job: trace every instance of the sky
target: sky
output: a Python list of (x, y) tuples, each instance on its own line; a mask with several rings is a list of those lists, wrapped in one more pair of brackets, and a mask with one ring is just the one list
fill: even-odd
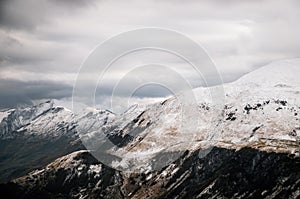
[[(223, 0), (192, 1), (167, 0), (163, 1), (153, 0), (133, 0), (123, 1), (103, 0), (99, 1), (67, 0), (0, 0), (0, 108), (5, 108), (28, 104), (37, 101), (47, 99), (69, 99), (72, 95), (73, 86), (81, 66), (96, 46), (115, 35), (138, 28), (153, 27), (175, 30), (185, 35), (203, 47), (208, 55), (212, 59), (224, 82), (231, 82), (245, 74), (273, 61), (300, 57), (300, 28), (299, 24), (300, 14), (300, 1), (294, 0), (247, 0), (241, 1), (235, 0), (221, 1)], [(119, 80), (123, 77), (120, 71), (128, 69), (130, 65), (150, 63), (152, 59), (170, 65), (191, 82), (195, 80), (192, 72), (179, 61), (165, 52), (144, 51), (136, 53), (124, 58), (114, 65), (115, 69), (106, 77), (106, 82), (98, 88), (100, 94), (108, 97), (116, 83), (111, 80)], [(134, 94), (137, 99), (155, 100), (170, 95), (170, 91), (156, 84), (151, 86), (139, 86), (143, 88), (128, 94)], [(137, 73), (140, 79), (154, 72)], [(168, 73), (162, 73), (158, 70), (164, 79), (170, 78)], [(105, 104), (107, 99), (99, 97), (99, 104)], [(122, 86), (126, 88), (132, 82), (128, 79)], [(129, 95), (119, 91), (117, 98)], [(203, 79), (192, 86), (202, 86)], [(214, 85), (214, 79), (211, 78), (209, 85)]]

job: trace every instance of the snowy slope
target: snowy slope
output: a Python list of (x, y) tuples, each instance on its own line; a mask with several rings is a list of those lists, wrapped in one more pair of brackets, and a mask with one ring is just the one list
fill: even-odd
[(299, 78), (298, 74), (300, 73), (300, 58), (296, 59), (276, 61), (271, 63), (254, 71), (250, 73), (245, 75), (235, 82), (233, 84), (237, 85), (239, 84), (247, 86), (256, 85), (262, 87), (299, 87)]
[(0, 123), (0, 182), (4, 182), (25, 174), (35, 168), (38, 168), (47, 164), (57, 158), (67, 154), (84, 148), (77, 134), (77, 128), (79, 123), (84, 124), (87, 129), (90, 124), (102, 125), (102, 120), (106, 120), (112, 114), (108, 112), (87, 108), (82, 109), (79, 115), (76, 115), (69, 110), (61, 106), (61, 102), (55, 100), (51, 100), (38, 105), (26, 108), (6, 111), (3, 115), (3, 119)]
[[(186, 150), (194, 151), (200, 148), (207, 148), (214, 146), (239, 149), (246, 146), (262, 150), (299, 154), (300, 132), (300, 97), (300, 83), (298, 78), (300, 74), (300, 58), (272, 63), (246, 75), (235, 82), (210, 88), (198, 88), (193, 90), (197, 103), (184, 105), (180, 99), (184, 98), (185, 93), (178, 95), (163, 102), (145, 106), (134, 106), (121, 115), (115, 115), (107, 111), (103, 111), (90, 108), (86, 108), (73, 114), (69, 109), (63, 108), (58, 101), (49, 101), (30, 108), (13, 110), (1, 113), (0, 134), (3, 139), (11, 138), (18, 135), (36, 135), (42, 137), (57, 137), (68, 134), (78, 134), (81, 138), (87, 149), (93, 151), (97, 150), (101, 152), (99, 158), (103, 158), (103, 153), (119, 158), (102, 160), (106, 163), (116, 168), (121, 168), (148, 169), (148, 163), (158, 157), (165, 158), (164, 153), (170, 158), (170, 153), (175, 154), (168, 161), (163, 160), (164, 164), (171, 162)], [(215, 104), (211, 94), (212, 89), (224, 90), (223, 105)], [(183, 109), (188, 113), (183, 117)], [(157, 163), (152, 162), (150, 167)], [(159, 167), (164, 165), (155, 165)]]
[[(46, 166), (14, 181), (0, 187), (1, 192), (12, 195), (33, 197), (42, 194), (55, 197), (90, 198), (102, 197), (107, 198), (222, 198), (299, 198), (300, 112), (300, 58), (272, 63), (248, 74), (234, 82), (210, 88), (198, 88), (193, 90), (198, 104), (186, 104), (187, 118), (182, 118), (182, 104), (181, 100), (185, 93), (162, 102), (146, 106), (134, 106), (121, 115), (115, 115), (107, 111), (102, 111), (87, 107), (75, 113), (63, 107), (61, 102), (51, 101), (28, 108), (4, 111), (0, 115), (0, 177), (20, 170), (22, 166), (42, 167), (27, 161), (35, 157), (34, 162), (44, 160)], [(72, 148), (65, 152), (78, 151), (62, 157), (63, 150), (77, 139), (77, 134), (90, 152)], [(212, 89), (225, 90), (221, 108), (211, 97)], [(44, 158), (55, 152), (59, 158), (49, 164), (52, 160)], [(72, 138), (57, 142), (52, 141), (65, 136)], [(5, 165), (22, 165), (12, 169)], [(14, 141), (10, 146), (6, 150), (7, 142)], [(114, 169), (134, 172), (132, 173), (120, 172)], [(28, 153), (24, 153), (28, 148), (32, 149)], [(16, 154), (10, 154), (14, 149)], [(11, 179), (10, 175), (4, 179)]]
[[(102, 128), (92, 128), (87, 132), (89, 136), (83, 135), (84, 144), (91, 150), (100, 150), (99, 159), (103, 158), (103, 151), (110, 155), (116, 156), (121, 159), (113, 161), (110, 165), (117, 169), (144, 170), (158, 163), (151, 162), (164, 154), (179, 153), (169, 159), (170, 163), (186, 150), (193, 151), (200, 148), (207, 148), (214, 146), (239, 149), (247, 146), (261, 150), (299, 154), (300, 132), (299, 120), (300, 110), (300, 83), (298, 78), (300, 74), (300, 59), (284, 61), (275, 62), (246, 75), (235, 82), (210, 88), (198, 88), (193, 91), (198, 103), (185, 108), (192, 110), (192, 114), (187, 114), (188, 118), (183, 123), (182, 114), (182, 103), (179, 96), (171, 98), (163, 102), (148, 106), (142, 109), (138, 106), (131, 108), (129, 112), (116, 117)], [(221, 86), (224, 91), (223, 107), (219, 107), (211, 97), (211, 89), (220, 89)], [(164, 165), (169, 161), (163, 160)]]
[(101, 121), (107, 119), (106, 117), (113, 117), (114, 115), (108, 111), (102, 111), (87, 107), (85, 107), (81, 110), (79, 114), (75, 114), (70, 110), (60, 105), (65, 102), (54, 100), (50, 100), (43, 103), (30, 107), (18, 109), (14, 109), (3, 112), (0, 112), (0, 137), (3, 139), (7, 139), (22, 135), (37, 135), (45, 137), (55, 137), (67, 134), (67, 132), (73, 131), (73, 134), (76, 133), (76, 129), (77, 123), (84, 124), (87, 129), (89, 125), (89, 122), (94, 123), (98, 123), (102, 126)]
[(270, 64), (244, 76), (237, 81), (231, 84), (225, 85), (226, 95), (226, 106), (225, 111), (227, 115), (231, 114), (231, 118), (224, 123), (223, 128), (224, 133), (221, 139), (224, 142), (235, 142), (240, 145), (245, 145), (278, 151), (287, 151), (299, 153), (300, 131), (299, 113), (300, 111), (300, 78), (300, 59), (295, 59), (276, 62)]

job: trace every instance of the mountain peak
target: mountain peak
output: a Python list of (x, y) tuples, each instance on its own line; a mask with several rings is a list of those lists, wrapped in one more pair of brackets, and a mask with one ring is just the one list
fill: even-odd
[(299, 77), (300, 73), (300, 57), (295, 59), (283, 60), (279, 61), (275, 61), (254, 71), (249, 73), (245, 75), (235, 82), (232, 83), (236, 84), (245, 85), (252, 85), (266, 87), (296, 87), (300, 86), (300, 81), (298, 77)]

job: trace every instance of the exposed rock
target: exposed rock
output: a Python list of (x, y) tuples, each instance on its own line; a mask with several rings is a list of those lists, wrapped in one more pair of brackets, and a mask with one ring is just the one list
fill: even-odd
[(86, 151), (82, 151), (76, 152), (58, 159), (44, 168), (30, 173), (9, 183), (0, 185), (1, 193), (5, 194), (11, 198), (37, 198), (41, 197), (46, 198), (292, 198), (300, 197), (300, 157), (285, 154), (261, 152), (250, 148), (244, 148), (238, 151), (220, 148), (213, 148), (209, 154), (203, 158), (199, 158), (198, 150), (192, 153), (186, 152), (177, 160), (171, 164), (157, 172), (147, 172), (136, 174), (125, 175), (100, 163)]

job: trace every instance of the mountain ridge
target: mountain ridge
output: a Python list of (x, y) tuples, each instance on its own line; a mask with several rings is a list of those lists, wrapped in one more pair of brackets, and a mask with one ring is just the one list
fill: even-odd
[[(300, 130), (299, 123), (300, 108), (299, 95), (300, 91), (297, 79), (293, 78), (286, 78), (286, 76), (296, 76), (300, 66), (299, 59), (292, 61), (282, 61), (274, 72), (278, 75), (280, 70), (284, 78), (284, 82), (278, 78), (272, 84), (268, 84), (258, 87), (253, 85), (251, 81), (257, 81), (252, 76), (258, 77), (255, 73), (265, 75), (261, 71), (273, 69), (275, 62), (247, 75), (236, 82), (222, 85), (225, 92), (224, 105), (220, 111), (209, 97), (210, 88), (195, 88), (195, 92), (197, 100), (196, 115), (187, 119), (196, 123), (198, 128), (192, 129), (192, 134), (185, 133), (181, 127), (180, 109), (181, 103), (174, 97), (168, 99), (163, 102), (143, 107), (135, 106), (125, 113), (120, 115), (115, 115), (109, 112), (92, 108), (84, 109), (78, 115), (63, 107), (57, 102), (52, 100), (35, 106), (22, 109), (11, 110), (12, 112), (2, 119), (0, 126), (1, 142), (5, 143), (2, 148), (2, 157), (6, 160), (1, 162), (4, 167), (3, 172), (7, 171), (9, 163), (7, 157), (13, 147), (22, 141), (35, 151), (34, 145), (30, 146), (30, 142), (38, 143), (41, 138), (42, 142), (64, 140), (54, 145), (59, 148), (70, 147), (68, 153), (75, 149), (81, 149), (86, 148), (92, 152), (93, 148), (86, 143), (105, 143), (108, 147), (103, 149), (107, 155), (120, 156), (121, 160), (106, 163), (115, 168), (121, 168), (133, 161), (133, 166), (128, 168), (137, 171), (141, 169), (145, 170), (153, 164), (152, 160), (163, 154), (182, 153), (186, 150), (192, 151), (209, 148), (215, 146), (230, 149), (238, 149), (249, 147), (264, 151), (285, 153), (299, 155)], [(67, 153), (54, 154), (51, 160)], [(17, 150), (12, 157), (21, 156)], [(276, 86), (279, 82), (289, 86)], [(32, 158), (36, 161), (34, 157), (38, 152), (32, 152)], [(245, 84), (247, 78), (251, 80), (249, 84)], [(287, 84), (290, 79), (293, 85)], [(217, 113), (222, 112), (221, 118)], [(45, 151), (45, 155), (52, 151)], [(171, 162), (177, 158), (175, 157), (169, 161)], [(43, 162), (43, 166), (50, 162)], [(287, 70), (287, 75), (282, 73)], [(60, 143), (66, 143), (65, 147)], [(40, 150), (41, 145), (36, 148)], [(6, 119), (11, 116), (11, 120)]]

